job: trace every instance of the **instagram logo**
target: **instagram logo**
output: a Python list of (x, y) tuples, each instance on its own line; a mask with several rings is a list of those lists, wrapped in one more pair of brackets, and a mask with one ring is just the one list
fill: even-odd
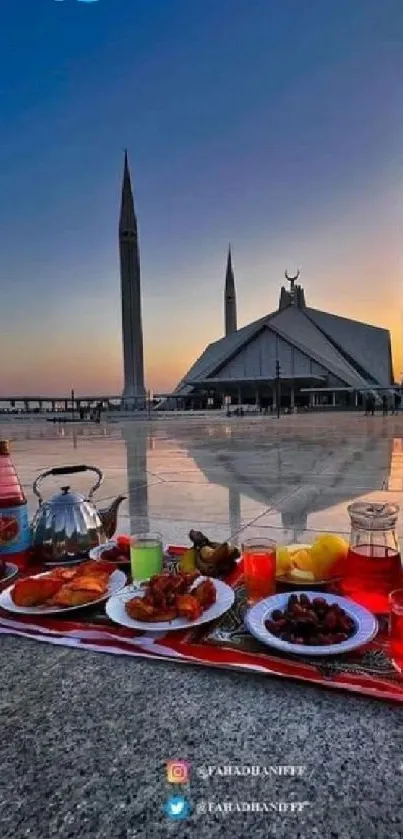
[(182, 760), (171, 760), (167, 762), (167, 779), (169, 783), (174, 783), (187, 784), (189, 777), (189, 762)]

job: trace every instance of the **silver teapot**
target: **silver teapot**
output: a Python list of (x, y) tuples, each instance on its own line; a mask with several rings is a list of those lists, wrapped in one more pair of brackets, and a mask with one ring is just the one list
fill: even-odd
[[(103, 473), (96, 467), (84, 465), (53, 468), (40, 474), (33, 484), (33, 491), (39, 500), (39, 507), (34, 517), (31, 527), (34, 558), (45, 563), (56, 563), (73, 561), (85, 557), (91, 549), (111, 538), (116, 530), (118, 509), (125, 496), (119, 495), (106, 510), (98, 510), (91, 499), (103, 480)], [(44, 501), (39, 491), (39, 487), (43, 480), (50, 476), (59, 476), (79, 473), (92, 470), (99, 477), (86, 497), (77, 492), (72, 492), (69, 486), (61, 486), (61, 492), (54, 495), (48, 501)]]

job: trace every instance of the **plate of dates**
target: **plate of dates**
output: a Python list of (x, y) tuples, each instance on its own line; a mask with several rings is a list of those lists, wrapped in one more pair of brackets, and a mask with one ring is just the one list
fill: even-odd
[(89, 558), (95, 560), (102, 559), (115, 564), (118, 567), (130, 566), (130, 538), (127, 536), (119, 536), (114, 539), (93, 548), (89, 552)]
[(250, 609), (245, 616), (245, 625), (254, 637), (260, 641), (281, 651), (298, 655), (316, 656), (335, 655), (348, 652), (366, 644), (375, 636), (378, 630), (378, 622), (373, 614), (353, 601), (336, 595), (311, 591), (301, 591), (293, 594), (281, 593), (262, 600)]

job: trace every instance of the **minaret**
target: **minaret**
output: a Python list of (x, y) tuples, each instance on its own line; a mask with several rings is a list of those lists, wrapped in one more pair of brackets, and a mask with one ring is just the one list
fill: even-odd
[(124, 170), (119, 227), (119, 240), (121, 287), (124, 374), (124, 384), (123, 399), (129, 401), (133, 407), (144, 407), (145, 394), (141, 297), (139, 248), (138, 243), (137, 221), (135, 213), (127, 153), (125, 152)]
[(226, 273), (225, 284), (224, 306), (225, 312), (225, 335), (227, 336), (237, 330), (237, 323), (236, 300), (234, 276), (231, 255), (231, 249), (229, 245)]

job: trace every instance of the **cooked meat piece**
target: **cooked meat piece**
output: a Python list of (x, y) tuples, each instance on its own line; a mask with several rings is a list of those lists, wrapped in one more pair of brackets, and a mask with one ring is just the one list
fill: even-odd
[(190, 621), (195, 620), (201, 616), (203, 609), (201, 605), (195, 597), (191, 594), (186, 594), (184, 595), (179, 595), (176, 600), (176, 606), (180, 617), (186, 618)]
[(40, 577), (36, 578), (30, 578), (19, 580), (15, 583), (14, 587), (11, 592), (11, 596), (14, 602), (17, 606), (26, 607), (38, 606), (43, 604), (61, 588), (62, 581), (49, 578), (50, 577)]
[(77, 590), (73, 591), (70, 587), (64, 586), (48, 601), (46, 605), (64, 608), (87, 605), (100, 598), (99, 592), (86, 590), (84, 591)]
[(98, 596), (102, 596), (106, 591), (108, 586), (109, 576), (108, 574), (104, 574), (90, 575), (89, 573), (85, 576), (80, 576), (73, 579), (68, 585), (69, 589), (72, 591), (93, 591), (98, 593)]
[(191, 593), (195, 599), (196, 598), (203, 610), (205, 610), (215, 603), (217, 598), (216, 589), (214, 584), (211, 579), (202, 581), (197, 587), (193, 588)]
[(169, 621), (177, 617), (177, 612), (176, 608), (163, 610), (150, 604), (143, 598), (136, 597), (124, 604), (127, 613), (132, 619), (140, 621), (149, 622)]

